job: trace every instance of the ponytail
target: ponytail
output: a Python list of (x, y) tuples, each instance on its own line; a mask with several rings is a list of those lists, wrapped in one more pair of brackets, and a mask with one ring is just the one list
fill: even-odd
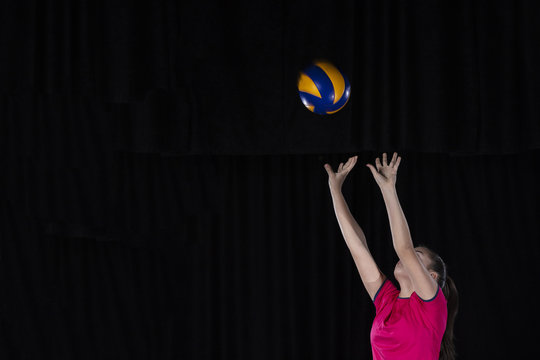
[(455, 360), (456, 354), (454, 343), (454, 324), (456, 316), (458, 312), (458, 302), (459, 298), (457, 289), (454, 282), (451, 277), (447, 275), (447, 270), (446, 265), (440, 256), (430, 249), (425, 246), (420, 246), (428, 251), (431, 259), (431, 263), (428, 269), (434, 271), (438, 274), (437, 281), (447, 301), (447, 319), (446, 328), (442, 340), (440, 349), (439, 360)]
[(442, 340), (439, 358), (441, 360), (455, 360), (456, 355), (454, 343), (454, 335), (453, 331), (455, 319), (458, 311), (458, 302), (459, 298), (457, 289), (454, 282), (450, 276), (446, 276), (446, 280), (443, 285), (442, 290), (447, 302), (448, 315), (447, 320), (446, 329)]

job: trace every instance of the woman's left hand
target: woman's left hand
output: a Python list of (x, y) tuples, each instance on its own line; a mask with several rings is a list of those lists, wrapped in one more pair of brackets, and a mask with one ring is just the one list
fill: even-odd
[(382, 165), (378, 157), (376, 159), (376, 168), (369, 163), (365, 165), (370, 169), (375, 180), (381, 189), (381, 190), (390, 187), (395, 187), (398, 167), (402, 158), (397, 156), (397, 152), (394, 152), (391, 162), (387, 165), (387, 157), (386, 153), (383, 153), (382, 159)]

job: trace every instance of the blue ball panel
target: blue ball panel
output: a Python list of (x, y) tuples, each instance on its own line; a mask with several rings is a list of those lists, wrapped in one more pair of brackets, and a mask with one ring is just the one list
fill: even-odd
[(333, 104), (334, 98), (334, 89), (333, 84), (328, 76), (322, 69), (315, 65), (311, 65), (304, 70), (304, 72), (307, 76), (311, 78), (319, 90), (322, 99), (325, 103), (329, 104)]
[(336, 104), (333, 104), (326, 109), (326, 111), (333, 111), (337, 110), (345, 104), (350, 96), (350, 84), (345, 76), (344, 77), (345, 83), (345, 87), (344, 92), (342, 96), (338, 101)]
[(319, 114), (324, 114), (326, 111), (327, 104), (322, 100), (316, 96), (313, 95), (305, 92), (301, 92), (299, 91), (300, 96), (302, 100), (302, 102), (306, 102), (314, 106), (313, 112)]

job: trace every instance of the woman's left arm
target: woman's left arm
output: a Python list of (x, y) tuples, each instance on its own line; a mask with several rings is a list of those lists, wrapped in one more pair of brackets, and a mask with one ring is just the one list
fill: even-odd
[(381, 165), (378, 157), (376, 160), (377, 170), (371, 164), (367, 164), (381, 190), (385, 203), (389, 219), (394, 248), (403, 265), (410, 276), (415, 290), (419, 297), (423, 299), (431, 299), (436, 293), (438, 289), (438, 285), (417, 255), (414, 247), (406, 219), (399, 202), (395, 185), (397, 175), (397, 171), (401, 158), (394, 153), (391, 163), (387, 165), (386, 153), (383, 154), (383, 164)]

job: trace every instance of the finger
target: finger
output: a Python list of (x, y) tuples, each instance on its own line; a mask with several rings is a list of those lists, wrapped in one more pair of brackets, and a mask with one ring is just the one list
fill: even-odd
[(401, 161), (401, 157), (398, 157), (395, 165), (395, 169), (397, 170)]
[(333, 175), (333, 171), (332, 168), (329, 164), (325, 164), (324, 167), (327, 172), (329, 176)]
[(388, 166), (387, 161), (387, 154), (385, 153), (383, 153), (383, 164), (384, 166)]
[(340, 163), (340, 164), (338, 168), (338, 172), (342, 171), (343, 167), (343, 163)]
[(397, 156), (397, 152), (394, 152), (393, 155), (392, 159), (390, 163), (390, 165), (392, 168), (395, 164)]
[(376, 177), (378, 175), (379, 175), (377, 171), (373, 166), (374, 165), (372, 165), (368, 163), (368, 164), (365, 165), (370, 169), (370, 170), (373, 176)]
[(368, 163), (369, 164), (364, 164), (367, 166), (365, 167), (369, 167), (368, 168), (373, 174), (372, 165)]
[(354, 161), (354, 157), (350, 157), (344, 167), (346, 169), (348, 169), (353, 165)]
[(354, 167), (357, 161), (357, 156), (353, 157), (350, 159), (352, 160), (350, 165), (351, 169)]
[(376, 165), (376, 170), (379, 171), (382, 166), (380, 161), (378, 157), (377, 157), (375, 161)]

